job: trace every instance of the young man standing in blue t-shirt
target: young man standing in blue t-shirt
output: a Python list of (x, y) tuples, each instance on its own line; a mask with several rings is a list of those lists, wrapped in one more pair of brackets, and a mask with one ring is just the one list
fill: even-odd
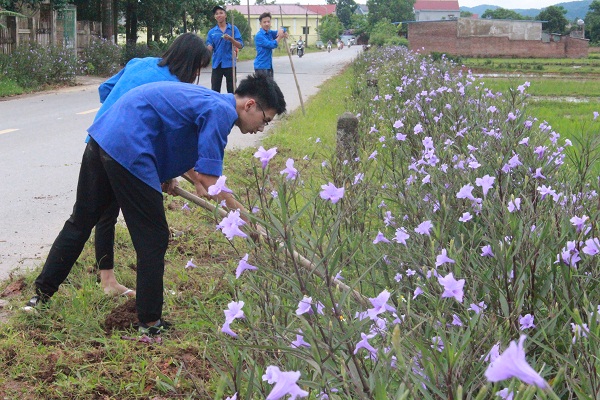
[(277, 48), (280, 41), (287, 35), (281, 26), (278, 30), (271, 30), (271, 15), (268, 11), (259, 16), (259, 19), (261, 27), (255, 36), (256, 56), (254, 63), (254, 69), (256, 74), (264, 74), (273, 77), (274, 73), (272, 63), (272, 53), (273, 49)]
[(234, 26), (233, 34), (231, 24), (227, 23), (227, 17), (226, 10), (221, 6), (217, 5), (212, 9), (214, 17), (218, 24), (208, 32), (206, 41), (208, 49), (213, 52), (212, 57), (212, 64), (211, 87), (215, 92), (220, 92), (223, 77), (224, 75), (226, 79), (227, 93), (234, 93), (233, 68), (235, 64), (232, 46), (238, 49), (243, 49), (243, 40), (238, 28)]
[(36, 295), (27, 303), (27, 307), (34, 308), (48, 301), (67, 277), (82, 251), (94, 227), (105, 211), (116, 204), (121, 209), (137, 255), (137, 287), (136, 306), (141, 334), (158, 334), (170, 325), (162, 319), (164, 259), (170, 236), (163, 205), (162, 191), (172, 194), (177, 182), (175, 178), (193, 168), (193, 179), (198, 195), (224, 202), (229, 209), (239, 209), (247, 216), (247, 211), (230, 193), (222, 192), (214, 196), (208, 196), (208, 188), (216, 183), (222, 174), (224, 151), (231, 128), (236, 124), (242, 133), (255, 133), (262, 130), (278, 114), (285, 112), (286, 106), (283, 94), (272, 78), (259, 74), (243, 79), (234, 94), (221, 94), (200, 86), (177, 82), (162, 82), (146, 84), (129, 91), (117, 100), (87, 131), (91, 137), (83, 155), (78, 182), (76, 200), (72, 213), (54, 242), (41, 272), (35, 281)]

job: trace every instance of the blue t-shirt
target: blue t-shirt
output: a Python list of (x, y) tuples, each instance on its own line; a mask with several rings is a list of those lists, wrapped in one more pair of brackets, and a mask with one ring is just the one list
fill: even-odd
[(261, 28), (255, 36), (256, 56), (254, 63), (254, 69), (272, 69), (272, 50), (278, 47), (278, 43), (276, 39), (277, 35), (277, 31), (275, 30), (266, 31)]
[(212, 60), (212, 67), (215, 68), (221, 67), (222, 68), (231, 68), (233, 65), (232, 61), (233, 57), (232, 50), (232, 44), (230, 41), (223, 39), (223, 34), (228, 34), (243, 45), (242, 37), (237, 27), (234, 25), (234, 36), (231, 32), (231, 24), (227, 23), (225, 32), (221, 31), (218, 25), (214, 27), (208, 32), (207, 37), (206, 44), (213, 47)]
[(140, 86), (131, 90), (122, 96), (109, 110), (96, 120), (88, 130), (89, 134), (111, 157), (135, 176), (161, 193), (161, 183), (180, 175), (192, 168), (201, 173), (214, 176), (221, 176), (224, 153), (228, 135), (238, 117), (236, 110), (235, 98), (233, 94), (221, 94), (200, 86), (178, 82), (159, 82)]
[(102, 105), (96, 115), (94, 120), (96, 120), (125, 93), (134, 88), (142, 85), (148, 83), (163, 81), (179, 81), (178, 77), (172, 74), (169, 70), (168, 66), (157, 66), (162, 58), (150, 57), (145, 58), (135, 58), (129, 61), (123, 69), (100, 85), (98, 91)]

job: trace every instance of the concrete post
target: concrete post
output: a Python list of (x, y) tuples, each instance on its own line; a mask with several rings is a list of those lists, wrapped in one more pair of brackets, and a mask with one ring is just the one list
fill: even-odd
[(337, 158), (341, 161), (347, 160), (352, 161), (358, 156), (358, 146), (359, 142), (358, 129), (358, 118), (353, 114), (349, 112), (346, 112), (338, 118), (337, 128), (336, 147)]

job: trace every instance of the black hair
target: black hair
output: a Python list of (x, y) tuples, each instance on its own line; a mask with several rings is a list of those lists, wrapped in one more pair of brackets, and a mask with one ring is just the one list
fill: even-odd
[(240, 82), (235, 92), (235, 94), (241, 97), (249, 97), (253, 98), (260, 103), (260, 105), (266, 109), (274, 109), (277, 115), (286, 112), (286, 103), (283, 94), (274, 79), (265, 74), (254, 74), (248, 76)]
[(211, 58), (211, 54), (201, 38), (197, 35), (193, 33), (185, 33), (177, 37), (174, 41), (163, 55), (161, 60), (158, 65), (161, 66), (168, 66), (170, 72), (177, 77), (181, 82), (190, 83), (195, 82), (201, 69), (209, 65)]
[(265, 12), (261, 14), (258, 19), (260, 20), (258, 21), (262, 21), (262, 19), (267, 18), (265, 17), (272, 18), (271, 13), (269, 12)]

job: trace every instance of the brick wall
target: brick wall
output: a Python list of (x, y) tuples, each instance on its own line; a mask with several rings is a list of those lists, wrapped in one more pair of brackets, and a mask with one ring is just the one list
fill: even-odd
[(410, 49), (426, 53), (435, 52), (472, 57), (523, 57), (546, 58), (584, 58), (588, 56), (588, 41), (564, 36), (557, 42), (543, 42), (539, 40), (511, 40), (506, 37), (483, 36), (457, 37), (457, 21), (437, 21), (433, 22), (408, 23), (408, 37)]

